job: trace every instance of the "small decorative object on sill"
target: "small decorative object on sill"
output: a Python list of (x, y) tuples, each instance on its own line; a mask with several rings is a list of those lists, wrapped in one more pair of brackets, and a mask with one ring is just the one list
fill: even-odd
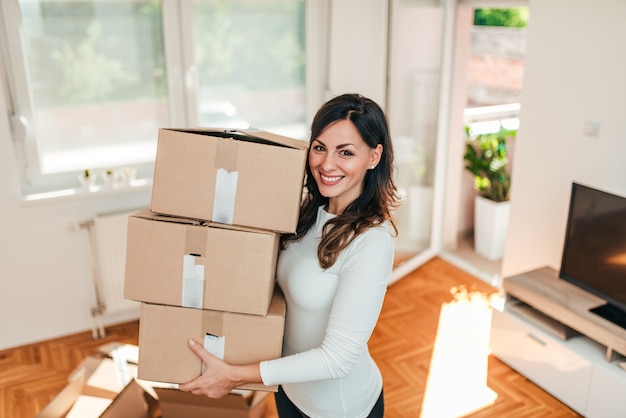
[(118, 172), (112, 169), (107, 169), (103, 174), (104, 185), (107, 187), (115, 187), (118, 185), (119, 177)]
[(132, 185), (132, 184), (136, 179), (137, 169), (129, 167), (124, 167), (122, 170), (122, 180), (125, 185), (128, 186)]
[(81, 188), (88, 191), (92, 187), (95, 185), (95, 178), (91, 170), (89, 169), (84, 169), (78, 176), (78, 180), (80, 184)]

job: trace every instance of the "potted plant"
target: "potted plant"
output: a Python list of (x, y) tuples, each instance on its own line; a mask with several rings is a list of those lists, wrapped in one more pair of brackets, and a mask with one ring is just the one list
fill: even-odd
[(95, 177), (91, 169), (83, 169), (78, 176), (78, 179), (81, 186), (84, 190), (89, 190), (95, 183)]
[(467, 140), (464, 157), (465, 167), (474, 177), (474, 187), (478, 194), (475, 199), (474, 234), (475, 252), (491, 260), (496, 260), (502, 258), (509, 217), (509, 196), (511, 184), (511, 179), (508, 156), (507, 141), (516, 136), (516, 130), (509, 130), (501, 128), (499, 132), (473, 135), (469, 127), (466, 127)]
[(119, 174), (116, 170), (112, 169), (106, 169), (102, 174), (104, 182), (105, 187), (116, 187), (118, 182)]

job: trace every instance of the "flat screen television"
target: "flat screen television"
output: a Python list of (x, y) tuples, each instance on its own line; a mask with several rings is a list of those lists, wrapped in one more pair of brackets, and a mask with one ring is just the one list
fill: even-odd
[(593, 307), (590, 311), (626, 329), (626, 198), (579, 184), (573, 183), (561, 266), (559, 274), (560, 278), (604, 299), (606, 303)]

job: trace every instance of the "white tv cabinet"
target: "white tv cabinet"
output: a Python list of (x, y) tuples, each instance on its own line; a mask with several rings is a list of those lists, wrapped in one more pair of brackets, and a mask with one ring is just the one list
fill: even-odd
[(558, 272), (548, 266), (519, 275), (504, 279), (503, 286), (506, 293), (506, 301), (502, 310), (493, 309), (490, 346), (494, 355), (585, 417), (594, 418), (626, 417), (626, 371), (619, 365), (626, 360), (626, 330), (588, 311), (592, 307), (602, 304), (604, 300), (558, 278)]

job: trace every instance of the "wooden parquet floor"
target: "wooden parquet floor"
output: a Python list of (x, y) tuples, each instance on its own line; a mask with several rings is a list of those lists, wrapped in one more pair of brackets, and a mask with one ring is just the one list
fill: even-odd
[[(579, 417), (576, 413), (490, 354), (487, 347), (490, 315), (489, 298), (496, 296), (496, 289), (440, 259), (436, 258), (389, 287), (379, 322), (370, 341), (370, 349), (383, 374), (387, 418), (422, 417), (524, 417)], [(0, 418), (33, 418), (65, 385), (69, 374), (85, 356), (92, 353), (97, 346), (110, 341), (138, 344), (138, 322), (134, 322), (108, 327), (106, 338), (94, 341), (87, 332), (0, 351)], [(264, 418), (277, 418), (271, 395)]]

